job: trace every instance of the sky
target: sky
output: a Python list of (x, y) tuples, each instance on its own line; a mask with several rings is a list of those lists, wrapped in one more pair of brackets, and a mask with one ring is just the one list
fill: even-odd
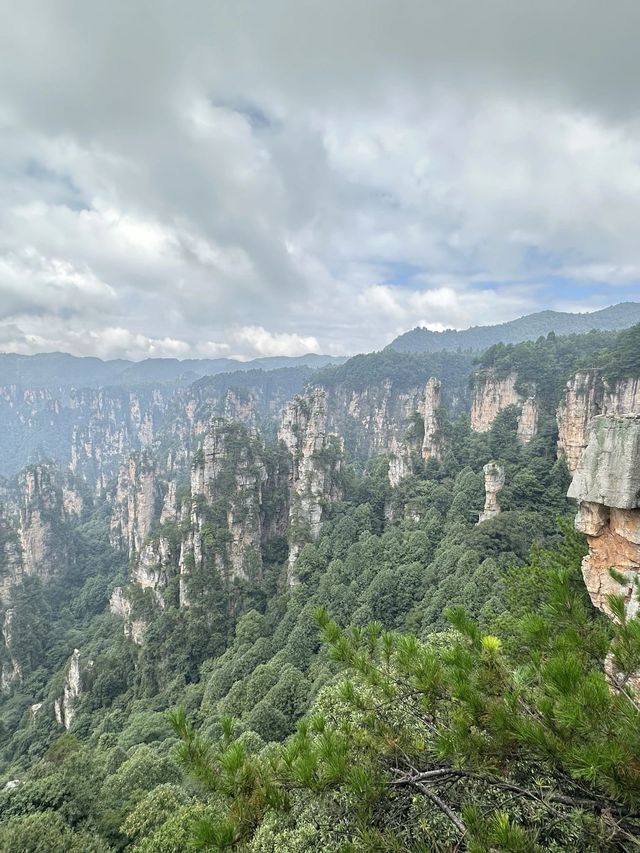
[(382, 348), (399, 333), (418, 325), (437, 330), (500, 322), (540, 309), (587, 311), (640, 297), (640, 50), (640, 4), (635, 0), (239, 0), (0, 0), (0, 350), (27, 353), (50, 351), (114, 358), (299, 355), (311, 351), (342, 355)]

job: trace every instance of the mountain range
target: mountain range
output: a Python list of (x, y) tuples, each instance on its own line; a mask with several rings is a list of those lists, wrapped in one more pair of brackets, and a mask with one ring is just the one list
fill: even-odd
[(497, 343), (517, 343), (528, 340), (534, 340), (553, 332), (558, 335), (582, 334), (592, 330), (613, 331), (628, 328), (640, 322), (640, 303), (624, 302), (595, 312), (573, 313), (547, 310), (530, 314), (509, 322), (485, 326), (476, 326), (463, 330), (447, 329), (443, 331), (433, 331), (423, 327), (417, 327), (395, 338), (386, 348), (405, 353), (445, 351), (481, 351)]

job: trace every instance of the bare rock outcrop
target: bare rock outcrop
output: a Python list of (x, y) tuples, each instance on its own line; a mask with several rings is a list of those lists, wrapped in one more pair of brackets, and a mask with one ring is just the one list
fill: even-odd
[(445, 447), (438, 420), (438, 412), (441, 406), (441, 383), (436, 377), (430, 377), (426, 384), (423, 395), (417, 402), (416, 410), (406, 419), (404, 433), (401, 438), (391, 436), (388, 448), (389, 454), (389, 470), (388, 474), (390, 485), (395, 487), (414, 471), (414, 458), (433, 459), (439, 461), (443, 458)]
[(518, 419), (517, 430), (517, 436), (521, 443), (528, 444), (536, 435), (538, 430), (539, 414), (539, 406), (535, 396), (530, 396), (523, 403), (521, 412)]
[(67, 523), (78, 518), (83, 513), (84, 499), (76, 488), (71, 475), (63, 475), (50, 464), (38, 463), (27, 468), (18, 477), (11, 495), (4, 496), (5, 504), (0, 510), (0, 525), (3, 540), (0, 564), (0, 601), (10, 601), (12, 587), (20, 583), (25, 576), (37, 576), (47, 582), (59, 572), (68, 561), (68, 540), (65, 533)]
[(174, 521), (177, 517), (178, 510), (177, 499), (177, 486), (175, 480), (170, 480), (167, 484), (166, 490), (163, 498), (162, 509), (160, 517), (160, 525), (167, 523), (165, 522)]
[(622, 415), (640, 412), (640, 379), (632, 377), (623, 378), (611, 383), (605, 379), (600, 369), (577, 372), (566, 384), (565, 392), (556, 412), (558, 428), (558, 457), (564, 457), (570, 472), (575, 472), (589, 441), (590, 431), (593, 420), (601, 414)]
[(497, 377), (490, 374), (477, 377), (475, 382), (471, 413), (471, 429), (477, 432), (484, 432), (488, 431), (499, 412), (512, 405), (521, 405), (521, 398), (515, 388), (517, 377), (513, 372), (505, 377)]
[(110, 600), (110, 612), (124, 621), (124, 635), (129, 638), (138, 645), (142, 644), (147, 624), (145, 620), (133, 617), (133, 604), (122, 587), (116, 587), (113, 591)]
[(160, 497), (160, 493), (154, 462), (144, 454), (133, 454), (127, 463), (120, 465), (111, 521), (110, 538), (112, 546), (127, 552), (131, 558), (140, 553), (156, 519)]
[[(54, 713), (56, 721), (68, 731), (71, 727), (75, 718), (78, 703), (83, 691), (83, 681), (84, 673), (81, 667), (81, 657), (79, 649), (74, 649), (69, 661), (65, 677), (62, 695), (54, 701)], [(93, 661), (88, 661), (85, 669), (90, 669), (93, 665)]]
[(15, 685), (20, 683), (22, 679), (22, 668), (20, 664), (12, 655), (13, 634), (12, 625), (15, 613), (14, 608), (8, 608), (5, 612), (3, 617), (1, 630), (5, 651), (5, 659), (2, 664), (0, 675), (0, 688), (4, 691), (8, 691)]
[(577, 372), (566, 384), (565, 392), (556, 414), (558, 429), (558, 456), (564, 456), (569, 471), (573, 473), (576, 469), (588, 442), (590, 426), (594, 418), (603, 412), (604, 398), (604, 383), (600, 371), (596, 370)]
[(505, 484), (505, 471), (504, 467), (495, 461), (491, 461), (483, 467), (485, 486), (485, 503), (483, 512), (479, 515), (479, 524), (500, 514), (501, 510), (498, 497)]
[(589, 551), (582, 564), (583, 577), (593, 603), (600, 609), (610, 613), (606, 597), (610, 594), (623, 595), (630, 617), (638, 612), (637, 585), (640, 575), (640, 415), (600, 415), (592, 423), (588, 445), (578, 465), (568, 492), (579, 504), (575, 527), (587, 535)]
[(316, 540), (320, 534), (325, 508), (342, 496), (343, 447), (340, 437), (328, 431), (327, 398), (324, 389), (315, 388), (303, 397), (296, 397), (285, 409), (278, 435), (291, 457), (290, 480), (290, 549), (289, 558), (290, 580), (293, 581), (292, 569), (304, 542)]
[(438, 422), (438, 411), (441, 406), (441, 383), (436, 377), (430, 377), (425, 388), (424, 400), (419, 410), (423, 417), (424, 429), (421, 452), (423, 459), (427, 460), (431, 458), (438, 460), (442, 459), (444, 448)]
[[(190, 606), (189, 575), (195, 572), (217, 571), (226, 584), (237, 578), (258, 578), (262, 569), (261, 545), (263, 538), (264, 519), (263, 496), (269, 475), (265, 464), (263, 446), (256, 434), (240, 424), (227, 422), (220, 418), (213, 418), (200, 450), (194, 456), (191, 474), (191, 495), (182, 508), (182, 525), (184, 530), (177, 562), (177, 570), (180, 576), (180, 606)], [(219, 535), (210, 535), (214, 522)]]

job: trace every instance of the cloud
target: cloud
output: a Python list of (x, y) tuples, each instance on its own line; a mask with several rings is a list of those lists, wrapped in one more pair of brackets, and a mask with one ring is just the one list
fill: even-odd
[(320, 345), (315, 337), (284, 333), (274, 334), (259, 326), (250, 326), (238, 330), (233, 335), (233, 340), (239, 344), (251, 348), (255, 354), (263, 356), (302, 355), (319, 351)]
[(577, 304), (598, 307), (611, 301), (640, 297), (640, 96), (636, 85), (640, 64), (636, 43), (640, 6), (630, 0), (533, 3), (407, 0), (400, 15), (392, 0), (326, 0), (322, 4), (191, 1), (187, 13), (169, 0), (114, 1), (108, 4), (27, 0), (8, 9), (0, 39), (0, 346), (28, 351), (55, 349), (106, 356), (298, 354), (311, 349), (347, 353), (381, 347), (397, 333), (421, 323), (436, 328), (502, 320), (543, 307)]

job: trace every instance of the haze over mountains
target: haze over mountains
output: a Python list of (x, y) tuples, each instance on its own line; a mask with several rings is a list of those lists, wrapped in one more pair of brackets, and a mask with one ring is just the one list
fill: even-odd
[[(29, 355), (0, 352), (0, 385), (15, 385), (32, 388), (61, 386), (68, 387), (131, 386), (152, 383), (188, 384), (206, 376), (254, 370), (276, 370), (287, 367), (306, 367), (315, 369), (345, 363), (349, 357), (310, 353), (299, 356), (272, 356), (243, 361), (229, 358), (194, 359), (150, 358), (139, 361), (123, 359), (103, 360), (96, 357), (78, 357), (66, 353), (54, 352)], [(398, 352), (411, 353), (449, 351), (481, 351), (496, 343), (516, 343), (537, 338), (550, 332), (560, 335), (584, 333), (591, 330), (612, 331), (623, 329), (640, 322), (640, 303), (625, 302), (592, 313), (573, 313), (548, 310), (527, 315), (512, 321), (495, 325), (477, 326), (462, 330), (448, 329), (440, 332), (418, 327), (395, 338), (386, 348)]]
[(138, 362), (121, 359), (105, 361), (94, 357), (78, 357), (65, 353), (44, 353), (28, 356), (3, 352), (0, 356), (0, 384), (33, 387), (65, 386), (88, 387), (107, 385), (128, 386), (147, 383), (189, 383), (203, 377), (217, 374), (258, 369), (271, 370), (287, 367), (306, 367), (319, 368), (331, 364), (342, 364), (347, 358), (311, 353), (296, 357), (282, 356), (266, 357), (243, 362), (228, 358), (179, 360), (170, 358), (151, 358)]

